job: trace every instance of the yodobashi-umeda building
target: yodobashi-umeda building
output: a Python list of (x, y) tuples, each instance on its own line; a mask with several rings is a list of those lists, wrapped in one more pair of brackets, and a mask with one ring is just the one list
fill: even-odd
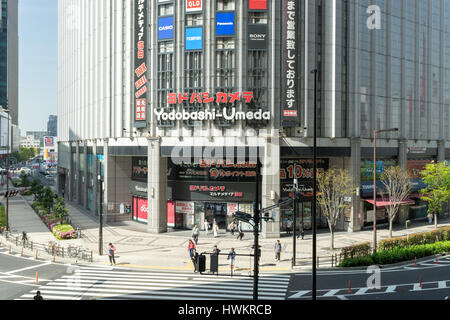
[[(303, 1), (229, 0), (206, 1), (104, 0), (90, 1), (60, 0), (59, 5), (59, 107), (58, 116), (59, 162), (58, 188), (66, 197), (82, 206), (94, 216), (99, 214), (99, 171), (104, 182), (103, 195), (108, 221), (131, 220), (148, 225), (148, 232), (166, 232), (168, 228), (184, 229), (216, 219), (221, 229), (225, 229), (235, 211), (253, 212), (252, 204), (255, 198), (256, 158), (261, 162), (263, 171), (259, 193), (262, 207), (270, 206), (292, 193), (294, 176), (298, 178), (303, 195), (296, 213), (308, 228), (311, 220), (314, 75), (309, 71), (318, 68), (318, 169), (322, 171), (335, 167), (349, 169), (357, 186), (349, 208), (338, 225), (341, 230), (356, 231), (372, 223), (372, 162), (373, 130), (399, 127), (399, 132), (377, 135), (377, 174), (390, 165), (401, 165), (412, 173), (411, 205), (403, 207), (397, 222), (425, 218), (426, 207), (417, 193), (422, 185), (419, 172), (428, 161), (449, 159), (450, 65), (450, 18), (450, 2), (439, 0), (354, 1), (350, 0)], [(275, 220), (261, 223), (264, 237), (278, 237), (288, 219), (293, 217), (292, 207), (285, 207), (270, 213)], [(378, 224), (386, 220), (385, 209), (381, 206), (377, 211)], [(319, 209), (319, 228), (328, 226)]]

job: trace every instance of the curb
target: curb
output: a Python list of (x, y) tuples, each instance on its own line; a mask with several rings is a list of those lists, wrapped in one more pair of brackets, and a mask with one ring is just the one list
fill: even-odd
[[(343, 271), (362, 270), (366, 270), (368, 266), (361, 266), (359, 267), (350, 267), (344, 268), (346, 267), (326, 268), (317, 268), (318, 271)], [(396, 263), (383, 265), (375, 265), (381, 268), (379, 269), (386, 269), (390, 268), (395, 267), (407, 266), (415, 262), (413, 261), (415, 260), (406, 260), (408, 261), (404, 261)], [(437, 256), (445, 256), (450, 255), (450, 252), (445, 252), (447, 253), (443, 253), (429, 256), (417, 259), (416, 260), (417, 263), (422, 262), (428, 260)], [(311, 270), (313, 269), (309, 269), (307, 270)]]

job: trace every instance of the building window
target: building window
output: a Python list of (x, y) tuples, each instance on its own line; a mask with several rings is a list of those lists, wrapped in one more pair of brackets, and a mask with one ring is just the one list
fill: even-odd
[[(261, 108), (264, 112), (268, 110), (268, 59), (266, 50), (249, 50), (247, 64), (247, 87), (250, 92), (253, 92), (253, 99), (251, 103), (247, 105), (247, 111), (256, 111)], [(247, 125), (252, 126), (266, 126), (268, 123), (261, 121), (247, 120)]]
[[(236, 62), (235, 59), (235, 42), (234, 38), (216, 38), (216, 57), (215, 84), (216, 92), (233, 93), (235, 89)], [(220, 119), (216, 119), (214, 123), (219, 126), (231, 126), (235, 124), (235, 121), (227, 121), (222, 118)], [(228, 103), (226, 104), (222, 104), (218, 107), (221, 109), (225, 108), (230, 109), (237, 106), (235, 102), (232, 104)]]
[(217, 11), (231, 11), (235, 10), (235, 0), (217, 0), (216, 3), (216, 7)]
[[(165, 109), (168, 114), (176, 107), (167, 105), (167, 93), (173, 93), (175, 88), (174, 79), (175, 66), (174, 65), (174, 45), (172, 41), (168, 42), (167, 41), (158, 43), (158, 64), (157, 105), (157, 109)], [(170, 120), (161, 120), (157, 122), (159, 127), (171, 127), (175, 126), (175, 122)]]
[(203, 25), (203, 15), (201, 14), (188, 14), (190, 15), (186, 15), (186, 26), (199, 26)]
[[(195, 93), (202, 92), (204, 86), (203, 81), (203, 51), (186, 51), (185, 54), (184, 86), (185, 90), (183, 91), (189, 96)], [(202, 104), (201, 104), (196, 101), (192, 104), (188, 102), (183, 102), (183, 108), (188, 112), (193, 112), (198, 111), (202, 108)], [(194, 120), (183, 121), (184, 126), (194, 126)]]
[(268, 19), (267, 12), (253, 12), (249, 11), (248, 14), (248, 23), (251, 24), (266, 24), (268, 23)]
[(169, 16), (174, 14), (174, 7), (173, 3), (171, 3), (169, 4), (159, 5), (158, 10), (159, 17), (160, 16)]

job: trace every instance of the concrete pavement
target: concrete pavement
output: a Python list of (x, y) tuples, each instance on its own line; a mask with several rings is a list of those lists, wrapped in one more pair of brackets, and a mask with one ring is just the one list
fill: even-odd
[[(82, 239), (59, 242), (66, 244), (80, 244), (94, 252), (94, 263), (101, 264), (109, 264), (107, 254), (107, 247), (110, 242), (116, 246), (116, 261), (119, 266), (147, 269), (176, 270), (192, 270), (193, 266), (189, 258), (187, 247), (192, 234), (189, 230), (171, 232), (157, 235), (146, 233), (146, 225), (132, 221), (105, 224), (103, 231), (103, 255), (99, 256), (99, 225), (97, 219), (86, 213), (84, 209), (73, 203), (67, 203), (70, 219), (82, 228)], [(33, 241), (45, 243), (56, 240), (29, 205), (34, 197), (19, 197), (15, 200), (10, 199), (10, 227), (20, 232), (25, 231)], [(330, 237), (328, 230), (319, 230), (317, 237), (317, 253), (319, 257), (319, 267), (330, 267), (331, 253), (338, 253), (341, 248), (366, 241), (372, 242), (373, 237), (372, 230), (362, 231), (353, 233), (343, 232), (335, 232), (335, 252), (329, 251)], [(274, 245), (277, 239), (260, 239), (262, 253), (261, 266), (261, 272), (290, 272), (292, 255), (293, 241), (292, 236), (283, 234), (280, 239), (282, 245), (281, 262), (275, 262)], [(251, 232), (246, 233), (243, 242), (224, 230), (220, 230), (218, 238), (214, 238), (211, 232), (207, 235), (203, 230), (200, 234), (197, 252), (210, 252), (215, 244), (226, 254), (233, 246), (238, 254), (252, 254), (253, 236)], [(309, 261), (312, 253), (312, 240), (311, 231), (307, 231), (304, 240), (297, 239), (297, 265), (307, 269), (311, 266)], [(245, 272), (250, 270), (253, 264), (251, 257), (237, 256), (236, 261), (237, 271)], [(408, 230), (408, 234), (433, 230), (435, 225), (422, 222), (415, 222)], [(388, 238), (388, 229), (379, 227), (377, 235), (379, 241)], [(229, 267), (225, 256), (221, 256), (219, 262), (220, 270), (227, 271)], [(393, 231), (393, 237), (406, 236), (406, 230), (398, 228)], [(439, 220), (439, 226), (445, 226), (450, 225), (450, 217)]]

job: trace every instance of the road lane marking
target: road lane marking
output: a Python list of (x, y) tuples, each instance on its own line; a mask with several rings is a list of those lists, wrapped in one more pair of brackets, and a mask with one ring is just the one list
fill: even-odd
[(296, 292), (295, 294), (288, 297), (288, 299), (300, 298), (301, 297), (310, 292), (312, 291), (310, 290), (305, 290), (301, 291), (293, 291), (291, 292)]
[(342, 290), (340, 289), (333, 289), (329, 291), (324, 295), (321, 297), (326, 297), (333, 296), (340, 291)]
[(19, 272), (28, 270), (37, 268), (51, 264), (51, 262), (47, 262), (45, 263), (33, 266), (20, 269), (19, 269), (12, 271), (7, 272), (4, 274), (11, 274)]

